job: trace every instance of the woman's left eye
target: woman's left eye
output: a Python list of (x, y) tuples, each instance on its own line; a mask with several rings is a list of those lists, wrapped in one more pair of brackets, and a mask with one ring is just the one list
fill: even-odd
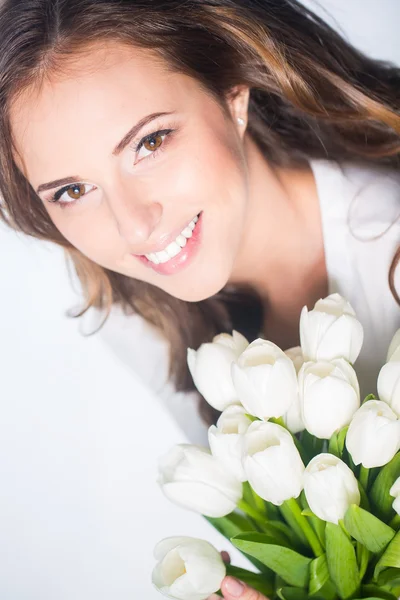
[[(136, 148), (136, 152), (138, 153), (138, 158), (147, 158), (150, 154), (155, 155), (160, 150), (164, 144), (164, 140), (173, 130), (169, 129), (155, 132), (149, 135), (144, 137), (139, 143)], [(143, 148), (147, 153), (141, 156), (140, 157), (140, 152)]]

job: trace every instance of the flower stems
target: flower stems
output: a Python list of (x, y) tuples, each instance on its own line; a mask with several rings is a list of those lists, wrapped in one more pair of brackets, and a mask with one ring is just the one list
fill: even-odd
[(360, 482), (366, 493), (368, 489), (369, 472), (369, 469), (365, 467), (361, 464), (360, 468), (359, 479)]
[(395, 530), (395, 531), (400, 530), (400, 515), (396, 514), (389, 524), (390, 527)]
[(282, 514), (286, 519), (292, 521), (288, 524), (294, 527), (297, 533), (302, 532), (300, 537), (305, 539), (311, 548), (316, 557), (321, 556), (324, 552), (317, 535), (306, 517), (301, 514), (301, 509), (296, 499), (292, 498), (285, 501), (281, 507)]
[(266, 521), (266, 516), (260, 513), (257, 509), (253, 508), (250, 504), (243, 499), (241, 499), (238, 504), (237, 507), (259, 524), (264, 525), (265, 525)]

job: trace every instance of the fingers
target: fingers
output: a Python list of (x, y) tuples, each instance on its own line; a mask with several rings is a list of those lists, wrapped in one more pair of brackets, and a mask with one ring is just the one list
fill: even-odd
[(221, 589), (223, 596), (226, 600), (268, 600), (264, 595), (257, 591), (249, 587), (235, 578), (228, 576), (222, 581)]
[(225, 563), (230, 564), (231, 561), (229, 553), (225, 551), (222, 551), (221, 554), (222, 559)]

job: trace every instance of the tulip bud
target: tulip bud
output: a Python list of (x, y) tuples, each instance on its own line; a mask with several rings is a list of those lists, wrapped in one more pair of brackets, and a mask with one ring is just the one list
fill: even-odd
[(243, 482), (247, 480), (243, 467), (242, 462), (244, 435), (252, 421), (246, 416), (246, 412), (243, 407), (233, 405), (226, 408), (218, 419), (216, 426), (212, 425), (209, 429), (208, 435), (209, 443), (212, 455), (232, 473), (239, 481)]
[(285, 355), (289, 357), (292, 361), (295, 367), (296, 373), (299, 373), (300, 370), (305, 361), (303, 353), (301, 346), (297, 346), (286, 350)]
[(391, 488), (389, 492), (391, 496), (393, 496), (395, 499), (393, 503), (393, 508), (399, 516), (400, 514), (400, 478), (399, 476)]
[(306, 429), (313, 435), (321, 439), (329, 439), (337, 431), (349, 424), (353, 415), (360, 405), (360, 396), (358, 380), (355, 371), (345, 359), (336, 359), (329, 362), (308, 362), (304, 364), (299, 373), (299, 393), (302, 415)]
[(159, 482), (164, 493), (169, 499), (179, 505), (209, 517), (223, 517), (233, 511), (242, 497), (242, 484), (213, 457), (207, 449), (187, 444), (181, 444), (174, 447), (161, 458), (159, 464)]
[(375, 400), (371, 400), (364, 403), (355, 413), (349, 427), (346, 438), (346, 446), (356, 466), (360, 464), (367, 468), (380, 467), (388, 463), (394, 456), (400, 448), (400, 421), (388, 405), (384, 402)]
[(161, 593), (172, 599), (181, 600), (205, 600), (213, 593), (219, 590), (226, 573), (226, 568), (219, 552), (209, 543), (203, 540), (187, 537), (171, 537), (163, 540), (156, 545), (154, 555), (158, 563), (155, 567), (152, 574), (152, 582)]
[(254, 421), (245, 433), (243, 465), (250, 485), (260, 497), (277, 505), (281, 505), (285, 500), (298, 497), (302, 489), (302, 477), (304, 470), (304, 465), (290, 433), (284, 428), (279, 425), (268, 422)]
[(395, 333), (393, 337), (389, 346), (387, 357), (387, 362), (392, 361), (400, 361), (400, 329), (398, 329)]
[(382, 367), (379, 374), (377, 384), (379, 398), (390, 406), (399, 418), (400, 416), (400, 361), (392, 360), (394, 355), (399, 351), (395, 351), (391, 360)]
[(321, 519), (325, 521), (337, 524), (339, 520), (343, 519), (346, 512), (351, 504), (360, 505), (360, 494), (357, 481), (352, 471), (342, 460), (331, 454), (326, 453), (315, 456), (306, 467), (303, 478), (305, 495), (309, 506), (313, 513)]
[(248, 345), (246, 338), (234, 330), (232, 336), (228, 334), (220, 334), (214, 337), (212, 343), (205, 343), (201, 345), (197, 351), (189, 348), (187, 352), (187, 360), (189, 369), (196, 387), (210, 405), (216, 409), (221, 411), (231, 404), (239, 404), (237, 393), (232, 383), (231, 370), (231, 365), (240, 355)]
[[(283, 418), (285, 425), (290, 432), (294, 434), (298, 433), (304, 430), (305, 428), (301, 412), (301, 408), (299, 394), (297, 394), (288, 411), (283, 416)], [(296, 370), (297, 374), (304, 363), (304, 357), (300, 346), (287, 349), (285, 353), (292, 361)]]
[(363, 328), (361, 324), (356, 318), (354, 310), (349, 303), (342, 298), (339, 294), (335, 293), (317, 301), (313, 310), (309, 311), (306, 306), (302, 309), (300, 320), (300, 339), (304, 356), (307, 361), (329, 361), (339, 358), (343, 358), (353, 364), (360, 353), (363, 341)]
[(297, 380), (296, 373), (293, 363), (278, 346), (269, 341), (258, 339), (249, 345), (232, 366), (232, 374), (233, 382), (240, 400), (248, 413), (266, 420), (272, 417), (280, 417), (288, 411), (297, 394)]

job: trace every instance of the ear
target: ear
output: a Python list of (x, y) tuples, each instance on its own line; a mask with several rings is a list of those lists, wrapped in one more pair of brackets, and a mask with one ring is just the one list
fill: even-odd
[[(237, 129), (241, 137), (243, 136), (247, 126), (248, 116), (248, 106), (250, 94), (249, 87), (244, 85), (237, 85), (229, 91), (226, 96), (226, 100), (234, 125)], [(241, 118), (241, 122), (237, 120)]]

